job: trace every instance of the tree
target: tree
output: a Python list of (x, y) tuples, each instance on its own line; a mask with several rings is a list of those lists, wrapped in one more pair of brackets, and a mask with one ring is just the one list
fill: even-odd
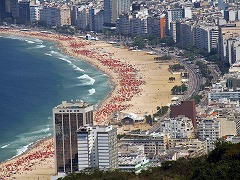
[(133, 43), (132, 46), (137, 47), (139, 48), (137, 49), (141, 49), (145, 48), (145, 46), (144, 39), (140, 38), (136, 38)]

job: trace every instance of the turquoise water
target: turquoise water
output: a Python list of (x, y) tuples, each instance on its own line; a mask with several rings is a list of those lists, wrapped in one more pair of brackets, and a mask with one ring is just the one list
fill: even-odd
[(91, 104), (95, 104), (106, 97), (112, 87), (109, 81), (109, 77), (99, 71), (87, 63), (70, 57), (61, 53), (54, 45), (54, 43), (37, 39), (33, 39), (11, 36), (6, 37), (0, 37), (0, 99), (1, 97), (0, 110), (1, 114), (0, 119), (0, 162), (4, 161), (25, 151), (29, 145), (37, 140), (48, 136), (52, 134), (52, 108), (65, 100), (69, 101), (79, 99)]

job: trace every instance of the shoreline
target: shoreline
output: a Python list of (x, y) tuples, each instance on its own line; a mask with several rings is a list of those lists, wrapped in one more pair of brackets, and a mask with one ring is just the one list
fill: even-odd
[[(7, 30), (0, 30), (0, 35), (13, 35), (32, 38), (36, 38), (49, 41), (54, 42), (59, 51), (73, 58), (82, 60), (98, 69), (109, 77), (110, 84), (113, 86), (112, 89), (105, 98), (97, 103), (98, 106), (95, 115), (100, 116), (98, 124), (105, 124), (109, 123), (109, 114), (113, 114), (113, 111), (104, 111), (111, 108), (122, 109), (118, 111), (129, 112), (135, 111), (135, 109), (139, 110), (139, 114), (143, 115), (147, 112), (153, 112), (156, 108), (159, 100), (159, 105), (165, 105), (172, 98), (169, 94), (169, 87), (167, 87), (167, 94), (164, 87), (170, 85), (164, 80), (157, 80), (160, 81), (164, 81), (164, 83), (156, 83), (158, 76), (165, 75), (162, 73), (154, 74), (162, 68), (155, 67), (153, 60), (152, 60), (154, 56), (150, 55), (145, 55), (144, 51), (136, 52), (128, 51), (125, 49), (121, 49), (101, 41), (92, 42), (75, 37), (71, 37), (55, 34), (46, 34), (35, 31), (24, 32), (17, 30), (9, 29)], [(38, 149), (39, 145), (43, 144), (52, 139), (52, 136), (42, 139), (29, 146), (27, 151), (15, 157), (0, 163), (0, 170), (8, 163), (19, 159)], [(151, 104), (151, 107), (146, 107), (146, 97)], [(25, 177), (34, 177), (33, 171), (27, 171), (30, 175)], [(133, 93), (123, 98), (121, 97), (133, 90)], [(24, 177), (22, 173), (15, 175), (19, 178)], [(160, 88), (164, 89), (164, 93), (161, 95)], [(173, 86), (179, 83), (178, 81), (169, 86)], [(165, 67), (162, 69), (166, 73), (165, 65), (161, 65)], [(125, 77), (129, 80), (130, 81), (125, 81)], [(135, 83), (132, 88), (131, 83)], [(166, 79), (170, 75), (166, 75)], [(117, 103), (117, 107), (113, 106)], [(15, 174), (11, 174), (14, 178)], [(55, 40), (54, 37), (58, 37)], [(121, 74), (124, 77), (120, 77)], [(152, 88), (156, 88), (156, 90)], [(110, 104), (110, 106), (106, 105)]]

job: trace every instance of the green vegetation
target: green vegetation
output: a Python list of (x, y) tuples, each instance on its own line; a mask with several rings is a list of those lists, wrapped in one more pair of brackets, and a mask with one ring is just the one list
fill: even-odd
[(147, 115), (146, 118), (146, 122), (151, 125), (153, 124), (153, 119), (151, 115)]
[(179, 71), (185, 69), (183, 65), (177, 64), (173, 64), (175, 65), (169, 65), (169, 69), (172, 71)]
[(70, 26), (60, 26), (58, 27), (57, 27), (56, 31), (60, 33), (67, 34), (71, 34), (72, 36), (75, 32), (75, 28), (74, 28)]
[(202, 74), (202, 76), (206, 78), (206, 81), (204, 85), (206, 88), (206, 86), (210, 86), (211, 82), (213, 78), (213, 75), (212, 77), (211, 72), (208, 67), (206, 63), (205, 65), (203, 62), (200, 61), (197, 61), (196, 64), (199, 68)]
[(127, 135), (125, 134), (117, 134), (117, 139), (119, 140)]
[(158, 105), (157, 109), (157, 113), (153, 114), (154, 117), (159, 116), (161, 116), (167, 113), (169, 109), (169, 107), (168, 106), (164, 106), (160, 107)]
[(175, 85), (171, 90), (171, 93), (174, 95), (181, 94), (187, 90), (187, 86), (184, 84), (180, 85), (182, 86)]
[(132, 44), (133, 47), (138, 47), (136, 48), (141, 49), (145, 48), (145, 46), (144, 39), (140, 38), (136, 38)]
[(159, 57), (155, 57), (154, 60), (171, 60), (172, 59), (171, 56), (166, 55)]
[(187, 180), (215, 180), (219, 179), (230, 180), (235, 180), (240, 179), (240, 143), (236, 144), (232, 144), (227, 142), (220, 141), (216, 143), (216, 148), (207, 156), (203, 156), (195, 158), (189, 158), (187, 159), (181, 158), (176, 161), (167, 161), (162, 163), (161, 167), (153, 167), (146, 170), (137, 175), (131, 172), (120, 172), (119, 170), (111, 171), (104, 171), (94, 170), (88, 169), (79, 173), (74, 174), (70, 174), (63, 178), (58, 179), (65, 180), (103, 180), (165, 180), (178, 180), (182, 179)]
[(193, 98), (196, 104), (199, 104), (201, 100), (203, 97), (202, 95), (197, 95), (193, 96)]

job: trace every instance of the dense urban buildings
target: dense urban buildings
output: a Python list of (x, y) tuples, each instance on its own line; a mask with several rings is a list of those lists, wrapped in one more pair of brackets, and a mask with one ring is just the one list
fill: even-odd
[[(88, 34), (87, 37), (96, 36), (101, 32), (100, 36), (104, 38), (113, 34), (112, 38), (120, 43), (131, 43), (138, 39), (142, 40), (147, 49), (151, 49), (154, 53), (163, 51), (165, 56), (171, 56), (174, 63), (179, 63), (187, 68), (181, 72), (187, 83), (194, 73), (201, 81), (193, 78), (193, 83), (202, 83), (199, 91), (205, 100), (196, 106), (193, 96), (186, 97), (182, 94), (177, 94), (177, 103), (167, 104), (170, 110), (163, 116), (154, 114), (149, 124), (153, 125), (147, 132), (139, 129), (132, 131), (128, 130), (121, 132), (123, 137), (117, 143), (117, 129), (112, 126), (93, 126), (93, 106), (80, 101), (68, 103), (64, 101), (53, 109), (54, 138), (55, 148), (55, 172), (66, 173), (75, 172), (89, 168), (107, 170), (119, 169), (126, 172), (133, 171), (137, 173), (149, 166), (158, 166), (165, 160), (175, 160), (181, 157), (194, 157), (208, 153), (214, 149), (214, 143), (220, 139), (225, 139), (231, 141), (237, 141), (240, 134), (240, 75), (240, 10), (232, 3), (221, 0), (217, 2), (213, 1), (181, 2), (132, 2), (128, 0), (106, 0), (98, 2), (92, 1), (87, 2), (63, 1), (54, 1), (0, 0), (0, 19), (7, 24), (8, 22), (25, 24), (29, 28), (39, 26), (50, 29), (55, 33), (61, 27), (74, 29), (76, 33)], [(216, 66), (206, 60), (204, 53), (209, 56), (215, 54), (214, 61), (218, 63), (218, 54), (222, 62), (230, 64), (229, 74), (220, 77), (213, 77)], [(199, 67), (201, 62), (206, 69), (209, 65), (211, 71), (205, 72), (209, 75), (203, 78)], [(182, 49), (187, 48), (194, 48), (192, 57), (183, 57), (189, 52)], [(167, 39), (174, 40), (174, 47), (166, 47)], [(149, 115), (145, 117), (139, 122), (132, 120), (133, 124), (143, 124)], [(120, 128), (123, 121), (119, 121), (114, 125)], [(150, 37), (155, 40), (154, 44), (148, 44)], [(196, 49), (202, 50), (202, 54), (195, 54)], [(209, 87), (201, 86), (209, 80)], [(192, 84), (188, 82), (186, 86), (190, 89)], [(200, 113), (196, 110), (198, 106)], [(209, 79), (211, 75), (213, 80)], [(122, 36), (125, 40), (121, 40)]]

